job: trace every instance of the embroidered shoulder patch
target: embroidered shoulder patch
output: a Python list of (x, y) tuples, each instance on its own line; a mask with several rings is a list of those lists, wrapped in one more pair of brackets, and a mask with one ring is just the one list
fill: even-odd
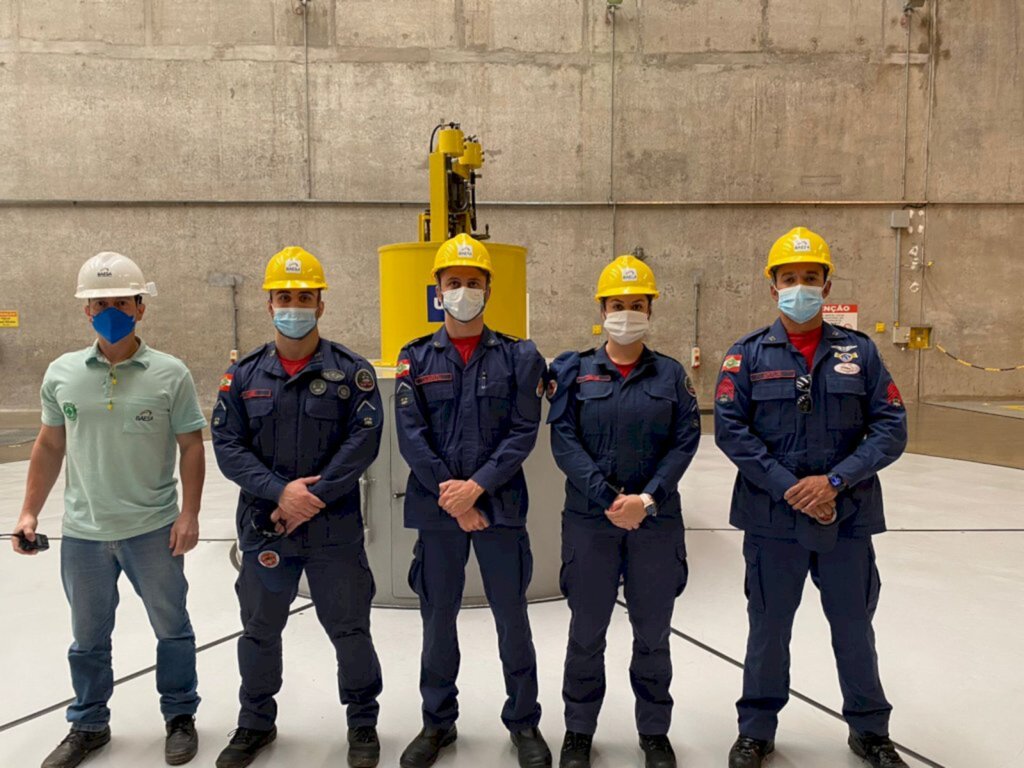
[(889, 405), (902, 409), (904, 405), (901, 395), (894, 381), (890, 381), (887, 387), (886, 399)]
[(721, 370), (722, 372), (737, 373), (741, 369), (742, 361), (742, 355), (734, 354), (736, 355), (727, 355), (723, 362)]
[(715, 395), (715, 399), (718, 404), (727, 404), (733, 402), (735, 398), (735, 385), (732, 379), (728, 377), (724, 377), (719, 383)]

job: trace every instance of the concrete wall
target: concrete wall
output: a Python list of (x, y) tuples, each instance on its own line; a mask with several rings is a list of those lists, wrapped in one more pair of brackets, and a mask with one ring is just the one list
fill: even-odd
[[(1023, 261), (1017, 245), (1024, 236), (1024, 15), (1016, 0), (930, 1), (910, 19), (910, 62), (901, 0), (625, 0), (612, 26), (597, 0), (309, 0), (307, 29), (289, 0), (0, 0), (0, 305), (21, 312), (21, 329), (0, 329), (1, 408), (32, 408), (47, 361), (90, 340), (89, 328), (71, 294), (80, 262), (99, 249), (120, 250), (136, 258), (161, 289), (144, 322), (147, 341), (188, 361), (209, 404), (231, 344), (229, 292), (208, 282), (212, 272), (242, 274), (241, 347), (250, 349), (270, 335), (258, 279), (267, 258), (285, 244), (301, 244), (324, 258), (331, 286), (323, 331), (371, 357), (378, 352), (376, 246), (415, 238), (417, 201), (426, 201), (426, 139), (439, 118), (455, 119), (482, 137), (487, 152), (480, 214), (497, 239), (529, 247), (532, 334), (547, 355), (591, 344), (595, 307), (589, 292), (601, 267), (613, 254), (642, 246), (665, 291), (656, 311), (655, 346), (685, 359), (693, 334), (693, 279), (702, 279), (700, 331), (705, 367), (694, 376), (706, 406), (720, 357), (735, 338), (774, 316), (760, 269), (772, 239), (799, 223), (828, 237), (838, 266), (834, 298), (860, 304), (862, 330), (891, 320), (894, 240), (888, 213), (910, 202), (923, 211), (903, 247), (919, 246), (933, 266), (922, 272), (900, 269), (903, 321), (934, 323), (938, 341), (961, 356), (991, 367), (1024, 362)], [(971, 370), (937, 353), (901, 352), (882, 333), (875, 337), (907, 397), (1024, 395), (1024, 372), (994, 374)]]

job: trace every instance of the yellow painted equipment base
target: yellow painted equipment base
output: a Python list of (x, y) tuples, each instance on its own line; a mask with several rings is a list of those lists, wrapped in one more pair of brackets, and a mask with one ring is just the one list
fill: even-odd
[[(379, 248), (380, 301), (381, 309), (381, 365), (395, 365), (401, 348), (413, 339), (433, 333), (443, 323), (443, 310), (436, 302), (431, 271), (438, 244), (417, 242), (384, 245)], [(518, 337), (527, 337), (526, 268), (526, 248), (514, 245), (485, 242), (493, 264), (491, 296), (484, 314), (485, 324), (494, 330)]]

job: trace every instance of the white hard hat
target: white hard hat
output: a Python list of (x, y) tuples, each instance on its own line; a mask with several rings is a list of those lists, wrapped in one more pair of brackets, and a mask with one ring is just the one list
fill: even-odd
[(100, 252), (86, 261), (79, 272), (77, 290), (74, 297), (85, 299), (147, 295), (156, 296), (156, 284), (145, 282), (142, 271), (130, 258), (116, 252)]

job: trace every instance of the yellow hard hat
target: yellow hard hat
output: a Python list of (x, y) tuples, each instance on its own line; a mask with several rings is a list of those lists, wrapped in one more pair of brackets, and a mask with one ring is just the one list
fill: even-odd
[(323, 268), (317, 258), (301, 247), (291, 246), (280, 251), (271, 258), (266, 267), (263, 290), (267, 291), (276, 290), (327, 289)]
[(782, 265), (805, 262), (823, 264), (830, 275), (833, 271), (829, 246), (821, 236), (803, 227), (797, 227), (776, 240), (769, 253), (764, 275), (771, 280), (773, 271)]
[(605, 298), (623, 295), (648, 295), (653, 299), (659, 296), (653, 271), (648, 266), (633, 255), (623, 255), (618, 257), (604, 268), (599, 278), (595, 298), (599, 301)]
[(442, 244), (436, 253), (433, 266), (432, 275), (435, 279), (439, 272), (447, 268), (459, 266), (473, 267), (483, 270), (489, 274), (493, 271), (490, 255), (483, 243), (464, 233), (460, 233)]

